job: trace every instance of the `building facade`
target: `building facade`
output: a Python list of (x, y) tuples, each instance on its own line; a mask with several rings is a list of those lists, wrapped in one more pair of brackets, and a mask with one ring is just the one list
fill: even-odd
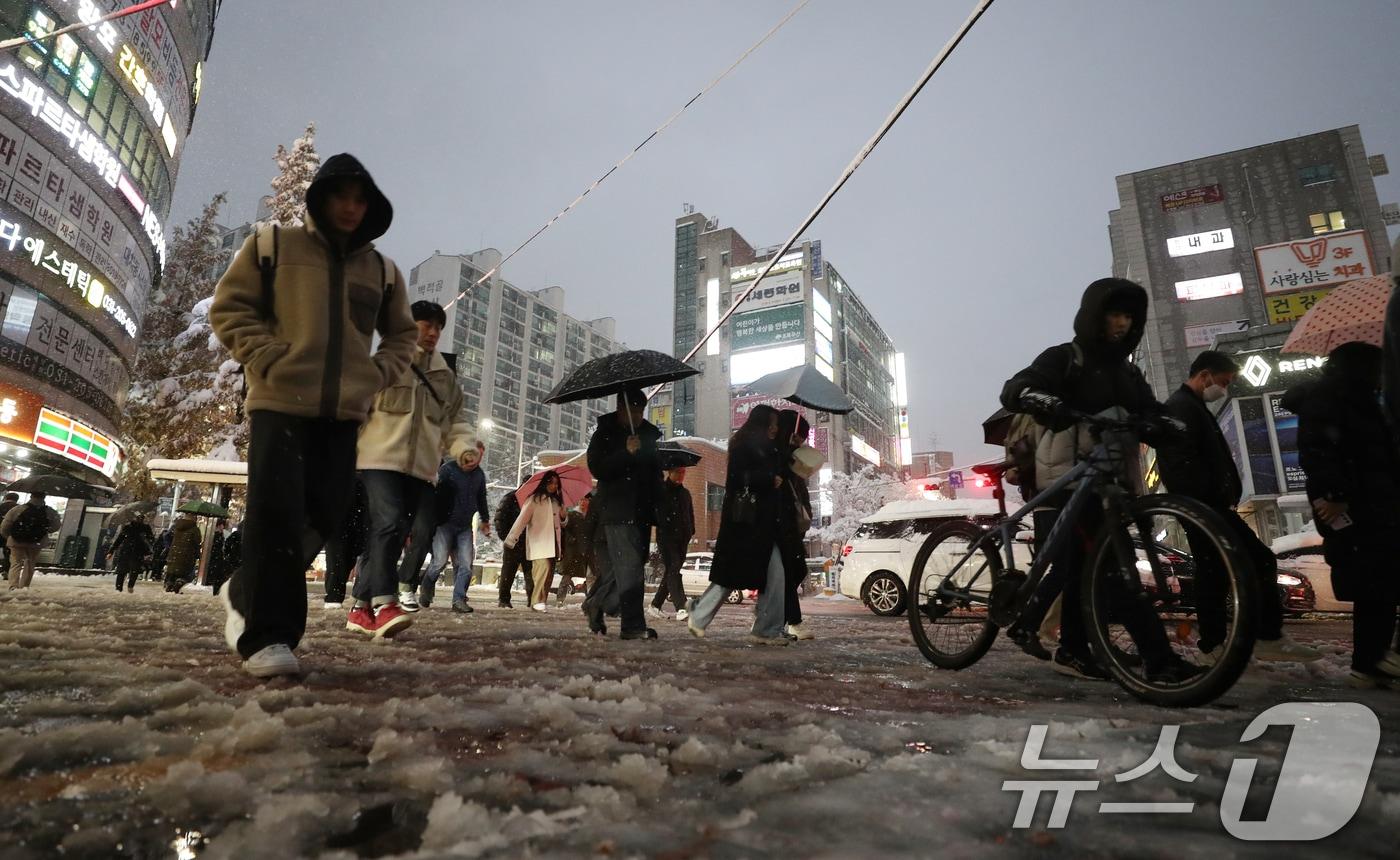
[(1108, 214), (1114, 274), (1141, 283), (1151, 295), (1148, 325), (1137, 358), (1154, 390), (1163, 398), (1184, 379), (1193, 356), (1209, 346), (1216, 335), (1297, 321), (1313, 303), (1339, 282), (1390, 270), (1389, 246), (1371, 171), (1384, 171), (1384, 158), (1368, 158), (1357, 125), (1117, 176), (1119, 208)]
[(122, 458), (121, 417), (149, 292), (160, 276), (166, 257), (165, 225), (185, 145), (199, 100), (203, 65), (211, 45), (219, 0), (190, 0), (53, 36), (61, 28), (93, 20), (127, 4), (118, 0), (51, 0), (47, 3), (0, 0), (0, 40), (26, 36), (38, 40), (0, 56), (0, 333), (0, 482), (14, 479), (36, 464), (69, 472), (92, 483), (109, 485)]
[(446, 306), (465, 290), (465, 295), (448, 310), (448, 323), (442, 334), (439, 350), (454, 357), (456, 373), (465, 395), (467, 415), (474, 421), (492, 419), (487, 466), (492, 479), (511, 482), (518, 470), (528, 475), (530, 462), (540, 451), (586, 447), (599, 414), (616, 409), (608, 398), (551, 406), (542, 402), (549, 392), (566, 374), (584, 362), (627, 348), (616, 340), (614, 319), (580, 320), (564, 312), (564, 290), (557, 286), (535, 291), (520, 290), (496, 273), (487, 281), (475, 286), (501, 259), (500, 253), (492, 248), (471, 254), (445, 255), (437, 252), (410, 270), (410, 301), (429, 300)]
[[(781, 409), (794, 407), (746, 387), (767, 373), (801, 365), (811, 365), (847, 392), (856, 409), (844, 416), (808, 412), (814, 446), (825, 452), (829, 471), (850, 471), (869, 465), (892, 474), (909, 465), (912, 455), (908, 426), (902, 356), (852, 287), (822, 254), (821, 241), (803, 241), (783, 256), (716, 336), (708, 341), (691, 362), (702, 374), (674, 385), (669, 410), (673, 435), (723, 439), (740, 425), (754, 405), (770, 401)], [(756, 249), (737, 232), (700, 213), (691, 212), (676, 220), (673, 338), (674, 355), (684, 357), (753, 281), (778, 249)]]
[(1311, 518), (1297, 457), (1296, 418), (1279, 405), (1285, 389), (1319, 373), (1325, 358), (1281, 355), (1280, 348), (1295, 324), (1321, 297), (1346, 281), (1392, 270), (1390, 251), (1373, 177), (1386, 172), (1384, 157), (1368, 157), (1356, 125), (1117, 177), (1120, 208), (1108, 214), (1115, 274), (1142, 283), (1152, 296), (1146, 333), (1136, 358), (1159, 398), (1165, 399), (1186, 379), (1192, 359), (1205, 348), (1216, 348), (1234, 355), (1242, 370), (1217, 415), (1245, 485), (1239, 511), (1266, 541), (1299, 530)]

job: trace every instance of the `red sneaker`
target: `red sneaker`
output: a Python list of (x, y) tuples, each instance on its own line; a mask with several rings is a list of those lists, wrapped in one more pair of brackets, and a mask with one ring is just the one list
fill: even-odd
[(395, 602), (377, 607), (374, 612), (371, 629), (365, 631), (377, 638), (390, 638), (413, 624), (414, 617)]
[(373, 635), (375, 630), (375, 621), (373, 613), (369, 607), (355, 607), (350, 610), (345, 629), (362, 633)]

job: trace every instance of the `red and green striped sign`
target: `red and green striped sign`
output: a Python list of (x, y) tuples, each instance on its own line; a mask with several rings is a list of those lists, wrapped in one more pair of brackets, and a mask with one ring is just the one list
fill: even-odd
[(38, 447), (55, 452), (67, 458), (105, 472), (115, 447), (110, 439), (85, 425), (51, 410), (42, 408), (35, 433), (34, 444)]

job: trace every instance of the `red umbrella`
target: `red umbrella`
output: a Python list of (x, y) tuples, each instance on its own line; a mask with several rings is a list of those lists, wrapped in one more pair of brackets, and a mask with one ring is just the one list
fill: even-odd
[(1327, 355), (1336, 347), (1347, 342), (1358, 341), (1381, 346), (1386, 308), (1392, 289), (1391, 275), (1378, 275), (1350, 281), (1336, 287), (1308, 311), (1296, 325), (1281, 349), (1283, 353)]
[(552, 473), (558, 476), (560, 483), (560, 488), (565, 507), (571, 507), (579, 503), (593, 488), (593, 477), (586, 467), (575, 465), (561, 465), (553, 468), (543, 470), (532, 475), (516, 492), (517, 499), (523, 504), (535, 493), (545, 475)]

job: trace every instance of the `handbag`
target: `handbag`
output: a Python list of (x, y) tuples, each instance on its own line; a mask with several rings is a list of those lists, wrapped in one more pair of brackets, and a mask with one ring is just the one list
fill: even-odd
[(810, 510), (803, 504), (801, 499), (797, 492), (796, 485), (789, 480), (788, 485), (794, 498), (796, 514), (796, 521), (798, 528), (799, 534), (805, 535), (812, 525), (813, 518)]

